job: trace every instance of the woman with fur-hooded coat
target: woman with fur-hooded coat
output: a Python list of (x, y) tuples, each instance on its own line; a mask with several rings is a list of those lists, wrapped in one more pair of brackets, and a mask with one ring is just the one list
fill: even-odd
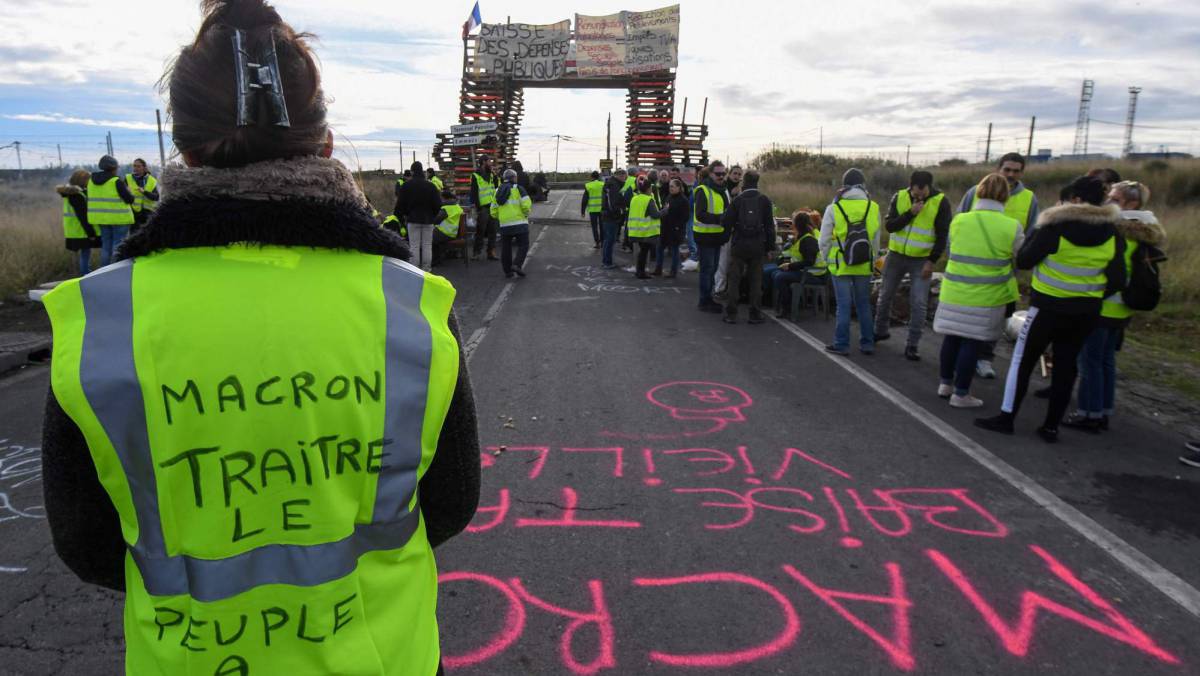
[(1102, 205), (1106, 197), (1102, 182), (1096, 178), (1080, 177), (1070, 184), (1067, 194), (1070, 203), (1049, 209), (1040, 214), (1036, 227), (1029, 235), (1017, 256), (1016, 262), (1019, 269), (1032, 269), (1057, 251), (1064, 240), (1075, 247), (1101, 247), (1113, 242), (1113, 255), (1104, 267), (1105, 288), (1100, 297), (1084, 296), (1058, 297), (1033, 289), (1028, 317), (1016, 344), (1006, 382), (1004, 401), (999, 415), (976, 419), (975, 424), (983, 429), (1010, 434), (1014, 431), (1014, 421), (1027, 390), (1030, 374), (1047, 348), (1053, 346), (1054, 361), (1050, 398), (1045, 418), (1037, 433), (1046, 442), (1056, 442), (1058, 437), (1058, 428), (1068, 406), (1077, 373), (1076, 359), (1100, 317), (1103, 299), (1124, 290), (1126, 283), (1124, 259), (1125, 241), (1117, 233), (1121, 213), (1115, 205)]
[[(1124, 337), (1124, 332), (1130, 321), (1129, 311), (1109, 311), (1121, 307), (1107, 302), (1117, 299), (1106, 299), (1106, 304), (1095, 328), (1089, 336), (1078, 359), (1079, 379), (1077, 394), (1078, 410), (1064, 421), (1065, 426), (1090, 432), (1097, 432), (1108, 429), (1109, 419), (1115, 409), (1116, 383), (1116, 353), (1120, 350)], [(1145, 255), (1155, 264), (1166, 260), (1161, 251), (1166, 242), (1166, 232), (1153, 213), (1143, 208), (1149, 197), (1149, 190), (1142, 184), (1132, 181), (1124, 181), (1114, 186), (1108, 197), (1122, 210), (1117, 230), (1129, 248), (1133, 248), (1132, 257)], [(1133, 270), (1126, 270), (1127, 279)]]
[[(67, 250), (79, 253), (79, 272), (81, 276), (89, 273), (90, 267), (91, 249), (101, 247), (101, 240), (99, 234), (89, 222), (87, 216), (87, 195), (86, 191), (89, 175), (86, 170), (76, 170), (69, 179), (67, 184), (56, 186), (55, 190), (66, 202), (63, 210), (65, 245)], [(70, 218), (77, 219), (83, 231), (84, 237), (78, 236), (78, 232), (67, 226)]]

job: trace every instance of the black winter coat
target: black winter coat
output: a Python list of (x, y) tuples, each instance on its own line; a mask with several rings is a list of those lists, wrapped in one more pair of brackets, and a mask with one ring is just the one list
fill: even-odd
[[(1016, 258), (1016, 267), (1025, 270), (1033, 269), (1047, 257), (1058, 251), (1060, 239), (1065, 239), (1076, 246), (1098, 246), (1113, 238), (1116, 251), (1105, 267), (1106, 283), (1105, 297), (1122, 291), (1126, 285), (1124, 260), (1125, 240), (1119, 234), (1117, 228), (1120, 222), (1120, 211), (1114, 206), (1094, 206), (1086, 204), (1068, 204), (1044, 210), (1039, 216), (1036, 227), (1030, 231)], [(1061, 298), (1044, 294), (1034, 289), (1031, 294), (1031, 306), (1066, 314), (1100, 315), (1102, 304), (1102, 298)]]
[(442, 198), (435, 185), (423, 176), (415, 177), (406, 181), (397, 191), (397, 198), (393, 214), (407, 223), (430, 224), (436, 223), (435, 218), (442, 206)]
[(665, 246), (679, 246), (686, 236), (686, 226), (690, 213), (690, 207), (688, 198), (682, 194), (669, 196), (661, 220), (661, 228), (660, 243)]
[[(353, 250), (408, 260), (408, 245), (395, 234), (378, 226), (348, 171), (336, 161), (302, 158), (262, 163), (235, 170), (200, 169), (183, 170), (173, 181), (171, 172), (163, 177), (171, 190), (145, 226), (124, 240), (116, 259), (134, 258), (167, 249), (228, 245), (239, 242), (287, 246)], [(43, 431), (43, 481), (46, 512), (57, 554), (84, 581), (123, 591), (125, 546), (114, 506), (101, 485), (82, 432), (64, 412), (51, 389), (47, 398)], [(436, 547), (464, 529), (473, 516), (479, 499), (480, 468), (476, 413), (465, 357), (460, 356), (459, 376), (449, 410), (438, 439), (436, 456), (419, 484), (420, 505), (430, 543)], [(237, 196), (237, 185), (256, 185), (270, 200)], [(448, 327), (460, 341), (457, 320), (452, 312)]]
[(624, 183), (610, 176), (605, 182), (602, 194), (602, 217), (605, 221), (623, 223), (629, 209), (629, 199), (623, 191)]

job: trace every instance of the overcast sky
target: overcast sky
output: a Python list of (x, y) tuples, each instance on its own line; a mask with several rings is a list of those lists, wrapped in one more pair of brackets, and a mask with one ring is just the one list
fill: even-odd
[[(1117, 154), (1121, 148), (1129, 85), (1142, 86), (1134, 141), (1139, 150), (1172, 149), (1200, 154), (1200, 3), (1173, 0), (1113, 3), (1055, 1), (1021, 4), (959, 0), (844, 3), (686, 0), (682, 1), (677, 119), (688, 96), (688, 122), (696, 122), (708, 96), (709, 147), (716, 156), (743, 161), (771, 143), (823, 147), (828, 151), (901, 157), (910, 145), (914, 164), (947, 157), (980, 158), (989, 121), (994, 124), (992, 153), (1025, 149), (1031, 115), (1038, 118), (1034, 147), (1070, 153), (1082, 79), (1096, 80), (1089, 150)], [(105, 133), (111, 131), (120, 160), (142, 155), (157, 163), (154, 109), (166, 107), (154, 88), (166, 62), (192, 37), (199, 22), (198, 2), (187, 0), (136, 3), (3, 0), (5, 34), (0, 56), (0, 145), (21, 140), (25, 167), (55, 165), (60, 144), (64, 162), (94, 162), (103, 153)], [(314, 32), (342, 160), (365, 168), (396, 167), (402, 140), (408, 164), (413, 150), (423, 161), (436, 133), (456, 122), (462, 51), (461, 28), (474, 0), (419, 3), (352, 0), (281, 0), (274, 4), (297, 29)], [(613, 113), (615, 135), (624, 135), (624, 91), (528, 90), (520, 156), (526, 168), (554, 169), (556, 133), (579, 140), (560, 144), (561, 169), (592, 168), (603, 153), (606, 114)], [(482, 2), (484, 22), (550, 23), (582, 14), (653, 9), (669, 2)], [(16, 167), (15, 151), (0, 149), (0, 167)]]

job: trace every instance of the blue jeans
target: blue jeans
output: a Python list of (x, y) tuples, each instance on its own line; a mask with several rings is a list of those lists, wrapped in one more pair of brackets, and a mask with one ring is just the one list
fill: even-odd
[(1116, 374), (1116, 351), (1121, 338), (1122, 328), (1100, 326), (1094, 329), (1085, 342), (1078, 358), (1079, 381), (1078, 390), (1078, 410), (1090, 418), (1099, 418), (1106, 415), (1112, 415), (1115, 406)]
[(804, 282), (806, 271), (802, 270), (791, 270), (777, 269), (772, 276), (771, 286), (777, 290), (777, 296), (780, 306), (786, 309), (790, 308), (791, 298), (791, 284)]
[(692, 218), (689, 218), (686, 225), (686, 230), (687, 244), (689, 252), (689, 259), (695, 259), (697, 252), (697, 246), (695, 241), (693, 228), (694, 222)]
[(662, 244), (660, 239), (656, 254), (656, 270), (660, 272), (663, 268), (665, 255), (666, 250), (670, 250), (671, 260), (671, 272), (678, 273), (680, 265), (679, 245), (675, 244), (671, 245)]
[(955, 394), (959, 396), (967, 395), (975, 372), (979, 347), (984, 343), (980, 341), (955, 335), (945, 335), (942, 344), (940, 354), (940, 383), (945, 384), (953, 383)]
[(609, 266), (613, 265), (613, 250), (621, 229), (621, 223), (619, 222), (605, 220), (603, 224), (602, 265)]
[(80, 250), (79, 251), (79, 272), (80, 276), (86, 276), (90, 271), (90, 264), (91, 248), (85, 248)]
[(125, 225), (123, 226), (99, 226), (102, 243), (102, 247), (100, 259), (100, 267), (104, 267), (112, 262), (112, 257), (114, 252), (125, 238), (129, 230), (129, 226)]
[(703, 306), (715, 304), (712, 297), (714, 285), (714, 278), (717, 268), (721, 250), (720, 246), (701, 246), (696, 247), (699, 261), (699, 305)]
[(850, 339), (851, 304), (858, 316), (860, 328), (860, 349), (867, 350), (874, 350), (874, 320), (869, 298), (870, 282), (870, 275), (841, 275), (832, 277), (837, 306), (834, 341), (833, 346), (839, 350), (848, 350)]

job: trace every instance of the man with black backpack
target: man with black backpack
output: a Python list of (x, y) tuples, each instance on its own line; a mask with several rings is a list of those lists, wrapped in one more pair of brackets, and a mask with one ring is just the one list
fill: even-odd
[(849, 355), (851, 312), (852, 304), (860, 324), (860, 351), (865, 355), (874, 354), (874, 324), (869, 295), (872, 270), (882, 228), (883, 215), (877, 203), (871, 200), (865, 186), (865, 177), (860, 169), (850, 168), (843, 176), (843, 187), (838, 190), (833, 201), (824, 211), (819, 240), (821, 259), (825, 260), (831, 273), (837, 306), (834, 342), (826, 346), (826, 351), (845, 356)]
[(758, 190), (759, 173), (750, 169), (742, 178), (741, 191), (721, 218), (725, 233), (730, 239), (727, 297), (723, 321), (732, 324), (737, 322), (741, 280), (747, 278), (750, 310), (748, 323), (759, 324), (766, 320), (761, 309), (763, 263), (766, 254), (775, 249), (775, 234), (772, 201)]

